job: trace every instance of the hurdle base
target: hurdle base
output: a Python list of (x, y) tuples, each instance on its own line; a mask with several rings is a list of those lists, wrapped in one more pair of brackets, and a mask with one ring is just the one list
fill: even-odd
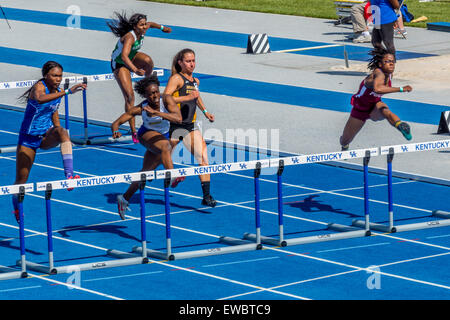
[[(391, 227), (386, 225), (375, 223), (369, 223), (369, 229), (386, 233), (393, 233), (397, 232), (397, 228), (395, 227)], [(360, 228), (365, 228), (365, 221), (359, 220), (353, 220), (352, 223), (353, 226)]]
[[(26, 264), (27, 269), (38, 272), (51, 275), (59, 274), (72, 273), (76, 271), (83, 271), (100, 269), (132, 265), (143, 264), (148, 264), (148, 259), (143, 257), (139, 257), (135, 255), (129, 253), (123, 252), (116, 250), (108, 250), (107, 253), (108, 255), (116, 257), (120, 259), (114, 260), (109, 260), (97, 262), (93, 262), (81, 264), (77, 264), (65, 266), (60, 266), (51, 268), (48, 266), (27, 261)], [(21, 261), (17, 261), (17, 265), (22, 265)]]
[(118, 138), (106, 137), (107, 138), (101, 137), (97, 137), (91, 138), (85, 139), (87, 138), (71, 138), (72, 143), (80, 145), (95, 145), (110, 144), (118, 142), (127, 142), (132, 141), (132, 139), (131, 135), (125, 135), (127, 136), (122, 136)]
[[(156, 259), (165, 260), (169, 260), (171, 261), (175, 259), (173, 254), (169, 254), (165, 252), (163, 252), (156, 250), (150, 249), (146, 249), (147, 257), (156, 258)], [(132, 248), (132, 251), (136, 253), (137, 254), (142, 254), (142, 247), (136, 246)]]
[[(264, 236), (261, 236), (260, 239), (261, 243), (270, 245), (275, 246), (285, 247), (287, 244), (285, 240), (281, 240), (276, 238)], [(257, 238), (256, 234), (248, 233), (244, 233), (244, 239), (255, 242), (257, 239)]]
[(12, 271), (10, 270), (15, 270), (8, 267), (0, 267), (0, 280), (4, 280), (17, 279), (24, 278), (28, 277), (28, 276), (27, 272), (23, 271)]
[(434, 210), (432, 213), (433, 216), (439, 218), (446, 219), (450, 219), (450, 212), (448, 212), (440, 210)]
[[(258, 250), (262, 249), (262, 245), (239, 239), (227, 237), (220, 237), (219, 242), (230, 245), (230, 246), (212, 248), (197, 250), (175, 253), (171, 253), (169, 256), (167, 253), (150, 249), (147, 249), (147, 256), (165, 260), (178, 260), (194, 258), (217, 255), (240, 252)], [(140, 254), (142, 253), (142, 247), (134, 247), (133, 251)]]
[[(389, 233), (409, 231), (425, 229), (446, 226), (450, 226), (450, 213), (444, 211), (438, 210), (432, 211), (432, 217), (441, 218), (440, 220), (435, 220), (424, 222), (415, 223), (402, 225), (397, 225), (394, 227), (390, 227), (382, 224), (370, 223), (369, 225), (371, 230), (374, 230)], [(365, 222), (361, 220), (354, 220), (351, 224), (357, 227), (364, 227)]]
[(450, 219), (446, 220), (435, 220), (426, 222), (410, 224), (402, 225), (398, 225), (396, 226), (397, 232), (409, 231), (425, 229), (433, 228), (438, 227), (450, 226)]
[[(57, 272), (56, 268), (51, 268), (48, 266), (32, 262), (28, 261), (25, 264), (27, 270), (35, 271), (41, 273), (52, 275), (57, 274)], [(16, 262), (18, 266), (22, 266), (22, 262), (20, 260)]]

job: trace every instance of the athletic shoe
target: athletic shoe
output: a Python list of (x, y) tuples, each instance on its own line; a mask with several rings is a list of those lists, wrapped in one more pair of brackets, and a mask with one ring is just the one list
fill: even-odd
[(19, 209), (15, 210), (11, 213), (13, 213), (18, 224), (20, 223), (20, 219), (19, 210), (17, 210)]
[(132, 210), (127, 206), (129, 205), (128, 201), (124, 199), (123, 195), (118, 195), (117, 197), (118, 211), (119, 215), (123, 221), (124, 219), (125, 221), (125, 214), (127, 210), (130, 211)]
[(349, 144), (342, 146), (341, 147), (341, 151), (348, 151), (349, 149)]
[(171, 181), (171, 187), (174, 188), (181, 182), (185, 180), (185, 177), (179, 177), (175, 178), (172, 178)]
[(138, 144), (139, 142), (139, 138), (138, 140), (137, 133), (135, 132), (133, 133), (132, 134), (132, 140), (134, 144)]
[(362, 34), (361, 35), (353, 39), (353, 43), (370, 43), (372, 39), (370, 35), (369, 36)]
[(210, 195), (208, 195), (204, 197), (202, 201), (202, 205), (210, 206), (211, 207), (215, 207), (217, 203), (215, 199)]
[[(76, 176), (71, 176), (66, 179), (80, 179), (80, 176), (78, 175), (74, 175)], [(68, 188), (67, 191), (71, 191), (75, 188)]]
[(397, 126), (397, 128), (403, 135), (407, 140), (411, 140), (412, 138), (412, 136), (410, 130), (410, 125), (405, 122), (400, 122)]

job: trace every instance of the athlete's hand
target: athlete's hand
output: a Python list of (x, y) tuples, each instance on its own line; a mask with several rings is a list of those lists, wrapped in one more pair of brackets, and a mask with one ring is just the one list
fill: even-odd
[(200, 95), (199, 91), (195, 90), (194, 90), (190, 92), (188, 96), (190, 100), (192, 100), (197, 99)]
[(140, 76), (144, 76), (145, 74), (145, 70), (143, 69), (137, 69), (134, 73)]
[(412, 91), (412, 87), (409, 85), (405, 86), (403, 88), (404, 93), (405, 92), (411, 92)]
[(75, 85), (70, 88), (70, 91), (73, 93), (84, 90), (87, 88), (87, 84), (83, 83), (79, 83)]
[(113, 135), (112, 136), (114, 139), (119, 138), (122, 136), (121, 132), (119, 131), (113, 131)]
[(210, 122), (214, 122), (215, 118), (214, 115), (208, 112), (207, 113), (206, 111), (205, 116)]
[(170, 27), (167, 27), (165, 25), (162, 31), (166, 33), (170, 33), (172, 31)]
[(151, 116), (155, 116), (157, 111), (148, 106), (144, 106), (142, 109), (147, 112), (148, 115)]

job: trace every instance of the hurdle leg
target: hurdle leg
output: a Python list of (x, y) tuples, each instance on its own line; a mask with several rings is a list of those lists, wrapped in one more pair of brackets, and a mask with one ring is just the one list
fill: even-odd
[[(84, 130), (85, 140), (87, 144), (89, 138), (88, 135), (88, 129), (87, 110), (87, 94), (86, 89), (82, 91), (83, 107), (83, 114), (84, 126)], [(87, 79), (85, 76), (83, 79), (83, 83), (87, 84)]]
[(146, 220), (145, 199), (145, 194), (146, 176), (144, 173), (141, 177), (140, 190), (140, 209), (141, 219), (141, 239), (143, 251), (142, 252), (142, 257), (143, 259), (147, 259), (147, 247), (146, 224), (145, 220)]
[(47, 233), (47, 239), (48, 253), (49, 265), (47, 266), (28, 261), (26, 264), (28, 269), (39, 272), (49, 274), (56, 274), (57, 272), (54, 266), (53, 249), (52, 225), (51, 214), (51, 205), (52, 185), (47, 183), (45, 194), (46, 211)]
[(28, 276), (27, 272), (27, 268), (25, 254), (25, 246), (24, 225), (23, 202), (24, 197), (25, 193), (25, 189), (22, 185), (19, 189), (18, 203), (19, 217), (19, 230), (20, 252), (20, 256), (21, 260), (17, 261), (17, 265), (21, 266), (21, 271), (14, 271), (10, 272), (9, 270), (4, 273), (0, 273), (0, 280), (7, 280), (12, 279), (25, 278)]
[(171, 233), (170, 210), (170, 195), (169, 186), (170, 188), (171, 175), (169, 171), (167, 171), (164, 181), (164, 191), (165, 213), (165, 217), (166, 239), (166, 253), (160, 251), (149, 249), (142, 247), (133, 247), (132, 251), (138, 253), (142, 253), (145, 251), (147, 256), (160, 259), (167, 260), (174, 260), (175, 258), (174, 254), (172, 254), (171, 237)]
[[(283, 204), (282, 181), (282, 174), (284, 170), (284, 160), (280, 160), (277, 175), (277, 182), (278, 204), (278, 217), (279, 235), (279, 239), (271, 237), (264, 236), (260, 236), (260, 243), (267, 244), (277, 246), (282, 246), (282, 247), (286, 246), (286, 241), (284, 241), (284, 233), (283, 210)], [(244, 233), (244, 239), (257, 242), (256, 234), (248, 233)]]
[(24, 224), (23, 203), (25, 192), (25, 190), (23, 186), (20, 189), (18, 201), (19, 211), (19, 220), (20, 218), (19, 227), (20, 248), (21, 256), (21, 277), (27, 277), (26, 267), (25, 246), (25, 241)]
[(393, 207), (393, 203), (392, 172), (392, 163), (394, 155), (394, 151), (391, 147), (387, 156), (388, 181), (388, 200), (389, 222), (389, 226), (387, 231), (391, 232), (395, 232), (396, 231), (394, 227)]
[[(83, 115), (84, 137), (85, 138), (70, 138), (73, 143), (85, 145), (90, 143), (88, 133), (88, 126), (87, 107), (87, 89), (86, 89), (82, 91)], [(87, 85), (87, 77), (83, 77), (83, 83)]]
[(146, 220), (145, 199), (145, 188), (147, 177), (145, 173), (142, 173), (140, 182), (139, 186), (140, 194), (140, 215), (141, 237), (141, 245), (144, 250), (140, 250), (141, 257), (136, 257), (135, 253), (130, 253), (112, 249), (107, 250), (107, 254), (122, 260), (116, 262), (112, 261), (106, 262), (111, 266), (120, 266), (136, 264), (140, 263), (144, 264), (148, 263), (147, 250), (147, 244), (146, 225), (145, 218)]
[(21, 267), (21, 271), (17, 272), (7, 272), (3, 274), (0, 274), (0, 280), (14, 279), (21, 278), (27, 278), (27, 264), (25, 256), (25, 245), (24, 226), (23, 203), (25, 193), (25, 189), (22, 185), (19, 189), (18, 199), (19, 221), (19, 230), (20, 252), (21, 258), (16, 264)]
[[(168, 241), (167, 245), (168, 249), (168, 253), (164, 254), (148, 250), (148, 255), (163, 259), (176, 260), (200, 257), (225, 254), (246, 251), (257, 250), (262, 248), (259, 237), (256, 243), (245, 240), (228, 237), (223, 236), (219, 238), (219, 242), (230, 245), (226, 247), (221, 247), (173, 253), (170, 250), (170, 218), (168, 217), (170, 213), (168, 206), (169, 202), (168, 193), (168, 187), (170, 183), (170, 179), (167, 178), (167, 173), (171, 173), (166, 171), (166, 181), (165, 188), (167, 191), (165, 194), (166, 210), (166, 237)], [(259, 199), (259, 180), (257, 179), (255, 183), (255, 221), (257, 232), (260, 235)], [(261, 167), (261, 163), (258, 162), (254, 177), (259, 178)], [(135, 248), (136, 252), (140, 252), (141, 248)]]
[[(260, 182), (259, 180), (261, 172), (261, 164), (262, 163), (258, 162), (254, 171), (254, 180), (255, 202), (255, 225), (256, 233), (253, 235), (248, 233), (244, 233), (244, 240), (231, 237), (221, 237), (220, 242), (231, 245), (236, 246), (246, 246), (249, 240), (256, 242), (256, 249), (258, 250), (262, 248), (261, 242), (260, 219)], [(250, 246), (254, 246), (253, 242)]]
[[(379, 231), (386, 233), (392, 233), (397, 231), (394, 226), (393, 205), (393, 195), (392, 172), (392, 164), (394, 153), (394, 149), (390, 147), (387, 157), (387, 176), (388, 184), (387, 183), (388, 190), (388, 201), (389, 225), (387, 225), (376, 223), (369, 223), (370, 230), (374, 230)], [(353, 220), (352, 225), (361, 228), (365, 226), (365, 222), (358, 220)]]
[[(67, 93), (64, 97), (65, 105), (65, 127), (70, 138), (69, 117), (69, 101)], [(70, 89), (69, 88), (69, 79), (67, 78), (65, 79), (64, 90)]]
[(371, 151), (367, 150), (363, 159), (363, 168), (364, 190), (364, 215), (365, 219), (364, 221), (356, 220), (352, 221), (352, 226), (346, 226), (338, 224), (333, 223), (328, 225), (328, 228), (337, 231), (343, 232), (347, 235), (352, 236), (351, 232), (354, 232), (356, 237), (358, 231), (352, 231), (356, 229), (355, 227), (363, 228), (364, 236), (371, 236), (370, 226), (369, 199), (369, 194), (368, 171), (368, 166), (370, 159), (370, 152)]
[(284, 161), (280, 159), (279, 170), (278, 168), (277, 179), (278, 203), (278, 207), (279, 237), (279, 244), (284, 247), (286, 244), (284, 240), (284, 219), (283, 204), (282, 175), (284, 168)]

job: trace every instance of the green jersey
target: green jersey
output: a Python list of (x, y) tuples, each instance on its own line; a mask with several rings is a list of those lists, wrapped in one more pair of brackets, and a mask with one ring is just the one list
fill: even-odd
[[(123, 43), (119, 38), (110, 58), (116, 63), (117, 63), (125, 65), (125, 64), (122, 59)], [(131, 33), (133, 36), (135, 40), (131, 48), (130, 52), (128, 56), (130, 60), (132, 60), (141, 48), (143, 44), (144, 37), (142, 36), (139, 40), (133, 30)]]

